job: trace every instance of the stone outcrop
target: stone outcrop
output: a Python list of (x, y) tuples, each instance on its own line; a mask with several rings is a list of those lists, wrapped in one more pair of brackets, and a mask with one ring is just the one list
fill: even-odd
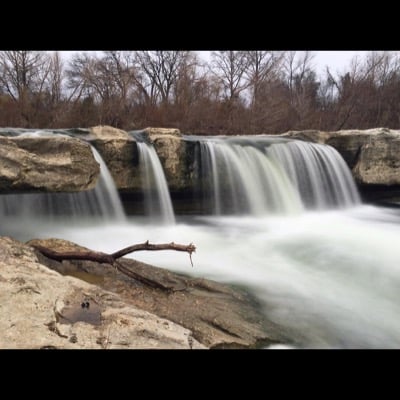
[(193, 184), (192, 180), (193, 160), (193, 143), (182, 140), (182, 135), (178, 129), (158, 128), (147, 128), (143, 131), (148, 135), (149, 139), (153, 144), (161, 162), (168, 184), (170, 192), (183, 192), (192, 189)]
[[(128, 195), (142, 194), (142, 183), (139, 165), (139, 157), (136, 139), (125, 131), (108, 126), (97, 126), (89, 129), (71, 130), (73, 135), (82, 139), (55, 136), (51, 137), (0, 137), (0, 193), (46, 191), (77, 191), (93, 188), (99, 175), (98, 166), (93, 157), (89, 147), (84, 140), (91, 142), (97, 149), (106, 163), (119, 191)], [(330, 145), (340, 153), (350, 168), (359, 187), (400, 186), (400, 131), (378, 128), (369, 130), (348, 130), (328, 132), (314, 130), (291, 131), (279, 136)], [(162, 164), (169, 188), (173, 195), (193, 195), (195, 187), (195, 164), (196, 141), (185, 141), (178, 129), (149, 127), (142, 131), (153, 144)]]
[[(393, 186), (400, 185), (400, 131), (391, 130), (382, 128), (367, 130), (348, 130), (328, 132), (314, 130), (298, 131), (291, 131), (279, 136), (330, 145), (340, 153), (352, 171), (354, 177), (359, 186), (376, 186), (380, 185)], [(172, 194), (192, 193), (195, 185), (194, 178), (194, 164), (195, 142), (183, 140), (179, 129), (155, 128), (145, 128), (144, 132), (153, 144), (159, 157), (165, 173), (169, 188)], [(96, 137), (95, 145), (103, 156), (110, 169), (119, 189), (128, 192), (141, 191), (140, 171), (138, 169), (137, 149), (133, 139), (124, 132), (108, 127), (96, 127), (91, 129)]]
[(373, 185), (400, 185), (400, 131), (381, 128), (366, 130), (346, 130), (333, 132), (311, 131), (297, 131), (285, 133), (281, 136), (330, 145), (336, 149), (342, 156), (350, 168), (357, 183), (362, 186)]
[(153, 137), (167, 135), (181, 137), (181, 133), (179, 129), (173, 128), (162, 128), (152, 127), (148, 127), (143, 130), (151, 137)]
[(190, 331), (171, 321), (157, 316), (152, 313), (139, 309), (116, 294), (71, 276), (64, 276), (44, 265), (31, 247), (7, 237), (0, 237), (0, 332), (0, 348), (78, 348), (82, 349), (103, 348), (205, 348), (192, 335)]
[(109, 126), (97, 126), (89, 129), (89, 133), (93, 144), (99, 152), (107, 165), (113, 178), (117, 188), (121, 191), (141, 191), (141, 179), (139, 167), (138, 151), (135, 139), (126, 132)]
[(96, 126), (90, 128), (88, 133), (92, 135), (97, 139), (104, 140), (127, 140), (129, 136), (125, 131), (109, 126)]
[[(62, 263), (48, 259), (39, 253), (36, 255), (40, 263), (65, 275), (78, 277), (101, 287), (103, 291), (118, 294), (120, 300), (124, 302), (124, 307), (131, 307), (141, 309), (184, 327), (190, 331), (189, 336), (184, 334), (181, 345), (183, 348), (188, 337), (192, 337), (207, 347), (250, 347), (265, 344), (287, 341), (277, 327), (266, 319), (254, 299), (244, 292), (206, 279), (191, 278), (130, 259), (124, 258), (119, 260), (124, 266), (147, 280), (159, 282), (170, 290), (162, 290), (150, 286), (121, 274), (108, 265), (87, 261), (63, 261)], [(31, 240), (27, 245), (40, 245), (62, 252), (82, 250), (88, 250), (73, 243), (59, 239)], [(78, 307), (72, 310), (64, 310), (65, 317), (72, 319), (73, 312), (84, 312)], [(77, 297), (79, 305), (83, 298), (82, 295)]]
[[(142, 193), (142, 184), (139, 166), (139, 158), (137, 146), (135, 138), (130, 135), (126, 132), (109, 126), (97, 126), (89, 129), (89, 134), (88, 138), (97, 149), (106, 163), (115, 182), (117, 187), (121, 192)], [(192, 189), (193, 184), (193, 180), (191, 179), (193, 167), (193, 143), (188, 143), (182, 140), (181, 134), (178, 129), (166, 128), (157, 128), (149, 127), (142, 131), (149, 142), (153, 143), (155, 149), (159, 157), (171, 192), (184, 192)]]
[(47, 137), (0, 137), (0, 193), (33, 192), (73, 192), (95, 188), (99, 174), (99, 166), (94, 157), (89, 144), (77, 139), (59, 136)]

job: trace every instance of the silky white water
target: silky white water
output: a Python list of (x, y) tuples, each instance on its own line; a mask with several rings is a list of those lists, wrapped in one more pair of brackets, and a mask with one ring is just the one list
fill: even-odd
[[(19, 194), (9, 194), (0, 196), (0, 221), (4, 222), (8, 220), (7, 224), (13, 224), (15, 219), (20, 220), (59, 220), (63, 218), (67, 218), (78, 224), (85, 218), (99, 218), (103, 220), (111, 220), (121, 222), (125, 220), (125, 213), (112, 177), (105, 162), (95, 148), (91, 145), (91, 149), (96, 160), (100, 166), (100, 174), (95, 188), (91, 190), (72, 193), (41, 193)], [(29, 131), (18, 135), (20, 136), (36, 137), (55, 136), (53, 132), (41, 131)]]
[(176, 271), (244, 286), (262, 302), (266, 315), (290, 333), (288, 343), (300, 347), (345, 348), (391, 348), (400, 346), (400, 229), (400, 211), (367, 206), (359, 206), (345, 211), (307, 212), (301, 215), (286, 217), (194, 217), (190, 219), (179, 219), (175, 226), (154, 225), (146, 223), (146, 218), (130, 219), (126, 224), (96, 224), (77, 227), (46, 225), (31, 227), (31, 233), (25, 229), (18, 233), (14, 225), (14, 235), (27, 239), (34, 237), (61, 237), (99, 251), (111, 252), (132, 244), (148, 240), (155, 243), (173, 242), (187, 244), (192, 242), (198, 247), (193, 257), (193, 269), (186, 254), (171, 251), (136, 253), (134, 257), (145, 262)]
[(306, 209), (344, 208), (361, 203), (360, 199), (350, 171), (339, 153), (329, 146), (265, 136), (260, 137), (194, 137), (185, 137), (189, 141), (198, 141), (199, 149), (196, 160), (199, 192), (200, 197), (211, 197), (211, 212), (217, 215), (242, 214), (254, 215), (279, 214), (297, 214)]
[(305, 206), (310, 209), (325, 209), (331, 207), (337, 207), (341, 208), (346, 207), (360, 203), (360, 198), (350, 171), (344, 160), (336, 150), (330, 146), (323, 145), (298, 141), (289, 141), (285, 143), (279, 143), (273, 144), (266, 148), (266, 155), (275, 160), (285, 171), (299, 193)]
[(175, 218), (172, 203), (163, 169), (157, 154), (152, 144), (137, 141), (139, 156), (139, 163), (141, 171), (142, 181), (142, 186), (145, 196), (145, 207), (150, 218), (164, 224), (171, 224), (175, 223)]

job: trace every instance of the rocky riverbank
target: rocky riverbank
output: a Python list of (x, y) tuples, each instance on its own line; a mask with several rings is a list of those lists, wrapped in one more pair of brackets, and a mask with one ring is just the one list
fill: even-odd
[[(137, 144), (135, 138), (126, 132), (109, 126), (99, 126), (86, 129), (64, 131), (76, 137), (61, 136), (28, 136), (20, 137), (4, 136), (7, 132), (0, 132), (0, 193), (76, 191), (92, 189), (95, 185), (99, 174), (99, 168), (86, 141), (90, 142), (100, 153), (107, 165), (119, 191), (127, 197), (143, 194)], [(331, 145), (341, 154), (351, 170), (354, 178), (361, 191), (371, 196), (375, 194), (379, 196), (383, 188), (397, 193), (400, 188), (400, 131), (382, 128), (367, 130), (350, 130), (327, 132), (313, 130), (303, 131), (293, 131), (277, 136)], [(196, 189), (196, 141), (185, 140), (177, 129), (147, 128), (140, 133), (146, 136), (148, 141), (152, 142), (161, 162), (171, 194), (176, 199), (193, 195)]]
[(0, 237), (0, 328), (3, 333), (0, 337), (0, 348), (179, 348), (188, 349), (236, 347), (256, 347), (262, 344), (286, 342), (283, 332), (263, 316), (256, 301), (244, 291), (204, 279), (190, 278), (129, 259), (122, 259), (123, 265), (143, 277), (160, 282), (169, 290), (164, 290), (152, 287), (122, 275), (109, 265), (88, 261), (68, 261), (58, 262), (45, 257), (31, 246), (36, 243), (58, 251), (84, 249), (77, 245), (60, 239), (34, 240), (25, 244), (7, 237)]

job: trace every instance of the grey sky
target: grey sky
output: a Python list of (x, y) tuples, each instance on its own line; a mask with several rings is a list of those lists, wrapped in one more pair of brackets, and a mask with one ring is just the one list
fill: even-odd
[[(318, 74), (323, 74), (328, 65), (332, 73), (340, 72), (349, 65), (350, 61), (354, 56), (359, 55), (363, 58), (369, 51), (313, 51), (314, 56), (315, 54), (314, 63)], [(63, 55), (64, 60), (68, 60), (73, 53), (76, 53), (73, 51), (64, 51), (60, 53)], [(211, 59), (210, 58), (210, 51), (198, 51), (199, 54), (207, 60)]]
[(332, 73), (341, 71), (350, 64), (351, 59), (357, 55), (358, 55), (363, 59), (368, 52), (368, 51), (317, 51), (319, 52), (314, 52), (315, 56), (314, 60), (318, 73), (323, 73), (328, 65)]
[[(369, 51), (313, 51), (314, 57), (314, 64), (317, 70), (317, 74), (324, 74), (327, 65), (329, 67), (332, 73), (340, 72), (350, 64), (351, 59), (357, 55), (364, 57)], [(203, 51), (197, 53), (201, 54), (207, 61), (210, 57), (210, 52)]]

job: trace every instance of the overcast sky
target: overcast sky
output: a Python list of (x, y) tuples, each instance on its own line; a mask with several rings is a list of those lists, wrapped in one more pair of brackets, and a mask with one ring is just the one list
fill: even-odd
[(319, 52), (314, 52), (315, 56), (314, 60), (318, 73), (324, 72), (327, 66), (330, 68), (331, 72), (341, 71), (349, 65), (351, 59), (357, 55), (363, 58), (369, 51), (317, 51)]
[[(351, 59), (357, 55), (364, 57), (369, 51), (313, 51), (314, 57), (314, 62), (317, 72), (317, 74), (321, 74), (325, 72), (327, 66), (329, 67), (331, 72), (333, 73), (342, 71), (345, 68), (350, 64)], [(210, 52), (203, 51), (198, 53), (208, 60), (210, 59)]]
[[(318, 74), (323, 73), (328, 65), (332, 73), (337, 72), (342, 70), (349, 65), (350, 61), (355, 55), (359, 55), (363, 58), (369, 51), (313, 51), (314, 56), (315, 54), (314, 63)], [(206, 59), (209, 60), (211, 52), (207, 51), (197, 52)], [(70, 51), (61, 52), (64, 59), (68, 59), (74, 52)]]

